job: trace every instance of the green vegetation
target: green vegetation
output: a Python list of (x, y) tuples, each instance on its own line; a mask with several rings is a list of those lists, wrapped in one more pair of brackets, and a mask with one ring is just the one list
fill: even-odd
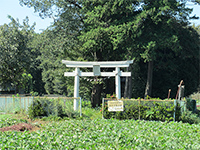
[(9, 118), (13, 116), (13, 114), (5, 114), (1, 113), (3, 114), (0, 113), (0, 119), (2, 119)]
[(47, 98), (43, 97), (45, 98), (35, 98), (32, 103), (29, 107), (28, 110), (28, 114), (29, 118), (34, 119), (32, 118), (41, 117), (47, 117), (51, 116), (62, 117), (68, 117), (73, 118), (78, 116), (79, 114), (79, 113), (74, 111), (73, 108), (73, 102), (72, 100), (68, 100), (68, 102), (64, 103), (64, 101), (67, 101), (61, 98), (59, 99), (60, 98), (53, 99)]
[(187, 98), (185, 102), (183, 101), (178, 102), (175, 108), (174, 103), (174, 101), (155, 100), (155, 101), (142, 100), (139, 104), (139, 100), (124, 100), (124, 111), (113, 112), (109, 112), (108, 109), (107, 101), (106, 101), (104, 106), (103, 113), (104, 118), (109, 119), (113, 118), (116, 119), (122, 120), (131, 119), (138, 120), (161, 121), (174, 121), (174, 111), (175, 113), (175, 121), (193, 124), (195, 123), (196, 124), (200, 123), (200, 111), (194, 109), (194, 100), (188, 99)]
[[(44, 120), (59, 118), (61, 119), (64, 118), (79, 118), (80, 116), (80, 110), (76, 111), (74, 111), (73, 104), (73, 99), (61, 98), (54, 98), (56, 99), (48, 98), (39, 98), (39, 97), (34, 99), (32, 104), (29, 106), (27, 114), (29, 118), (33, 119), (38, 118), (44, 118)], [(102, 117), (101, 116), (100, 108), (98, 108), (92, 109), (90, 101), (83, 101), (82, 104), (82, 114), (83, 118), (97, 119)], [(66, 101), (66, 103), (63, 102)]]
[(33, 89), (33, 84), (32, 80), (33, 76), (35, 77), (32, 73), (34, 72), (35, 64), (36, 63), (35, 59), (38, 55), (34, 52), (31, 43), (34, 38), (35, 33), (34, 32), (34, 28), (35, 24), (34, 23), (31, 27), (29, 24), (29, 20), (27, 16), (23, 21), (23, 25), (20, 24), (18, 20), (13, 19), (10, 15), (9, 18), (12, 21), (8, 24), (5, 24), (0, 26), (0, 50), (1, 48), (0, 55), (0, 85), (3, 89), (4, 90), (9, 91), (13, 91), (13, 90), (17, 93), (18, 93), (24, 90), (25, 93), (30, 93)]
[[(32, 116), (32, 120), (25, 119), (25, 115), (0, 115), (0, 128), (22, 123), (29, 123), (37, 128), (30, 131), (19, 132), (17, 131), (5, 131), (0, 134), (0, 147), (3, 149), (12, 149), (16, 148), (21, 149), (200, 149), (199, 141), (200, 135), (200, 118), (195, 114), (187, 110), (178, 118), (180, 118), (179, 122), (170, 121), (170, 111), (174, 110), (173, 107), (167, 107), (166, 103), (143, 103), (143, 108), (140, 109), (141, 119), (145, 119), (149, 121), (141, 120), (134, 120), (138, 118), (138, 114), (137, 109), (133, 109), (133, 103), (125, 103), (127, 107), (125, 107), (124, 115), (120, 113), (115, 113), (116, 119), (101, 119), (102, 115), (101, 108), (92, 108), (90, 101), (83, 101), (82, 106), (82, 111), (83, 117), (78, 117), (74, 118), (69, 116), (59, 116), (58, 110), (63, 110), (67, 113), (67, 106), (62, 109), (59, 107), (62, 103), (58, 103), (58, 99), (46, 99), (48, 98), (40, 99), (36, 99), (28, 112), (39, 116)], [(123, 116), (130, 117), (124, 119)], [(44, 116), (45, 113), (50, 115)], [(108, 115), (106, 111), (105, 116)], [(135, 108), (139, 106), (136, 105)], [(150, 109), (146, 107), (151, 107)], [(155, 120), (157, 121), (150, 121)]]
[[(107, 102), (104, 108), (104, 118), (109, 119), (107, 118), (124, 119), (130, 119), (139, 120), (137, 119), (145, 120), (164, 121), (172, 121), (174, 120), (173, 117), (175, 109), (173, 100), (172, 102), (168, 102), (162, 101), (164, 102), (158, 102), (154, 101), (154, 102), (150, 101), (146, 101), (146, 103), (144, 99), (140, 105), (137, 100), (133, 101), (129, 101), (127, 100), (122, 102), (124, 102), (124, 110), (122, 113), (121, 111), (117, 112), (109, 112)], [(176, 117), (176, 121), (178, 121), (179, 116), (180, 118), (179, 106), (177, 106)]]
[(25, 119), (16, 119), (12, 117), (14, 116), (8, 118), (4, 118), (0, 117), (0, 128), (13, 125), (24, 122), (25, 123), (29, 122)]
[[(184, 3), (180, 3), (175, 0), (166, 1), (160, 0), (153, 1), (149, 0), (111, 0), (107, 1), (101, 0), (79, 0), (75, 1), (59, 0), (44, 1), (40, 0), (19, 0), (21, 4), (30, 7), (34, 7), (35, 11), (39, 13), (41, 17), (50, 17), (55, 18), (54, 23), (40, 34), (34, 32), (34, 25), (30, 26), (27, 17), (22, 24), (10, 17), (11, 22), (0, 26), (0, 86), (5, 90), (19, 92), (38, 94), (59, 94), (73, 97), (73, 78), (65, 78), (63, 72), (72, 70), (61, 64), (61, 60), (96, 61), (134, 60), (134, 64), (128, 68), (132, 75), (128, 82), (121, 88), (125, 91), (124, 87), (130, 88), (123, 97), (155, 97), (166, 98), (168, 90), (171, 89), (171, 98), (177, 93), (177, 84), (183, 79), (185, 86), (185, 96), (196, 92), (199, 85), (199, 64), (200, 26), (190, 26), (188, 18), (192, 10), (186, 8)], [(193, 101), (187, 101), (187, 110), (182, 113), (179, 105), (176, 109), (177, 122), (173, 122), (174, 106), (159, 103), (143, 104), (134, 104), (126, 102), (124, 112), (111, 113), (107, 111), (107, 105), (104, 109), (104, 117), (109, 119), (101, 119), (101, 98), (114, 92), (114, 80), (109, 78), (97, 83), (80, 78), (80, 95), (84, 100), (82, 104), (82, 118), (73, 109), (73, 104), (69, 102), (66, 104), (62, 101), (50, 99), (36, 99), (30, 106), (27, 114), (24, 109), (15, 109), (9, 108), (14, 112), (29, 116), (28, 119), (21, 118), (17, 120), (15, 115), (0, 115), (0, 128), (17, 124), (22, 122), (26, 123), (29, 118), (33, 121), (45, 121), (41, 123), (36, 131), (19, 132), (15, 131), (8, 131), (0, 133), (0, 149), (7, 149), (200, 149), (199, 141), (200, 137), (200, 112), (195, 110)], [(106, 69), (101, 71), (114, 71), (111, 69)], [(83, 71), (89, 71), (86, 67)]]
[[(27, 131), (23, 132), (16, 132), (10, 131), (4, 132), (0, 134), (0, 147), (3, 149), (13, 149), (17, 148), (22, 149), (200, 149), (199, 141), (200, 135), (199, 125), (192, 125), (183, 123), (171, 122), (167, 123), (165, 122), (145, 121), (125, 120), (127, 121), (112, 120), (114, 119), (108, 120), (94, 119), (96, 120), (69, 120), (54, 122), (56, 121), (49, 122), (46, 124), (41, 125), (41, 129), (31, 132)], [(0, 122), (0, 126), (3, 126), (1, 120)]]
[[(154, 97), (166, 98), (168, 90), (171, 89), (171, 98), (173, 98), (177, 91), (177, 84), (183, 79), (185, 86), (185, 96), (189, 95), (194, 92), (196, 92), (199, 85), (199, 43), (200, 26), (191, 26), (188, 19), (192, 10), (185, 7), (185, 3), (180, 3), (175, 0), (166, 1), (160, 0), (153, 1), (151, 0), (112, 0), (108, 1), (100, 0), (93, 0), (89, 1), (85, 0), (70, 1), (62, 0), (53, 0), (49, 1), (35, 0), (19, 0), (20, 4), (29, 7), (33, 7), (43, 18), (48, 17), (54, 18), (55, 21), (50, 27), (39, 34), (34, 32), (34, 26), (28, 25), (28, 18), (26, 18), (22, 24), (10, 17), (11, 23), (0, 26), (0, 86), (3, 86), (8, 91), (14, 88), (16, 93), (21, 90), (27, 93), (33, 91), (39, 94), (59, 94), (69, 96), (73, 96), (73, 77), (63, 77), (64, 71), (72, 71), (73, 69), (66, 68), (60, 60), (100, 61), (134, 60), (134, 64), (129, 67), (129, 71), (132, 72), (132, 76), (122, 89), (122, 96), (127, 97), (143, 97), (147, 95)], [(92, 100), (92, 107), (100, 106), (101, 102), (101, 97), (114, 92), (115, 87), (113, 86), (114, 80), (110, 78), (102, 81), (101, 83), (95, 84), (81, 78), (80, 81), (80, 95), (83, 99)], [(114, 71), (111, 69), (106, 69), (101, 71)], [(127, 87), (131, 88), (127, 95)], [(92, 77), (87, 79), (93, 80)], [(86, 67), (83, 71), (87, 71)]]
[(191, 93), (190, 98), (196, 100), (198, 104), (199, 101), (200, 103), (200, 92), (197, 92), (192, 94)]

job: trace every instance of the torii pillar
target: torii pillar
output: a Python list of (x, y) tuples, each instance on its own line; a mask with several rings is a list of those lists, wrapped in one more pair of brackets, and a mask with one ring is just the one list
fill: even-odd
[[(88, 62), (72, 61), (62, 60), (62, 64), (63, 63), (68, 67), (74, 67), (76, 71), (72, 72), (66, 72), (65, 71), (64, 76), (73, 76), (75, 77), (74, 84), (74, 97), (79, 97), (79, 77), (86, 76), (115, 76), (115, 85), (116, 97), (117, 99), (121, 99), (121, 82), (120, 77), (123, 76), (131, 76), (131, 72), (124, 72), (120, 71), (120, 67), (129, 67), (129, 65), (133, 63), (133, 60), (121, 61), (113, 61), (95, 62)], [(102, 72), (101, 73), (100, 68), (115, 68), (115, 71), (111, 72)], [(80, 71), (80, 67), (81, 69), (82, 67), (89, 68), (93, 68), (93, 72), (84, 72)], [(74, 99), (74, 110), (77, 110), (78, 108), (78, 100)]]

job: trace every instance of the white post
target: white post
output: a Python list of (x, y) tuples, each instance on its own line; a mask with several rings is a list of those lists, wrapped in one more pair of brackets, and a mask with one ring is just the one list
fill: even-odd
[(117, 99), (121, 99), (121, 89), (120, 76), (120, 68), (118, 67), (116, 67), (115, 74), (116, 72), (115, 79), (116, 93), (116, 95)]
[[(74, 97), (77, 97), (75, 98), (79, 97), (79, 73), (80, 69), (79, 68), (75, 68), (75, 73), (74, 86)], [(78, 110), (78, 102), (79, 104), (78, 100), (79, 99), (74, 99), (74, 110)]]

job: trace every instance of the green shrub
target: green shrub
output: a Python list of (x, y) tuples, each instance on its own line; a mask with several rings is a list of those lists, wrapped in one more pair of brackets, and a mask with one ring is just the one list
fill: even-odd
[(194, 114), (196, 111), (196, 100), (188, 98), (186, 100), (187, 104), (186, 102), (186, 107), (188, 110), (193, 112)]
[(91, 101), (83, 100), (82, 103), (82, 107), (85, 108), (85, 107), (92, 108)]
[(106, 101), (105, 106), (103, 112), (104, 118), (107, 119), (113, 118), (121, 120), (127, 119), (131, 119), (138, 120), (138, 119), (143, 120), (163, 121), (173, 121), (174, 119), (174, 110), (175, 112), (175, 121), (192, 124), (196, 124), (200, 123), (200, 111), (196, 110), (197, 111), (194, 111), (194, 107), (193, 100), (187, 100), (187, 101), (186, 109), (181, 108), (185, 106), (178, 102), (175, 109), (174, 103), (164, 102), (154, 102), (142, 101), (141, 105), (138, 105), (138, 102), (126, 101), (124, 101), (124, 111), (116, 112), (109, 112), (108, 109), (107, 103)]
[(180, 118), (180, 121), (184, 122), (182, 123), (196, 124), (200, 123), (200, 116), (199, 118), (198, 114), (192, 112), (192, 111), (187, 110), (184, 112), (183, 113)]
[(34, 99), (32, 103), (29, 107), (28, 110), (28, 114), (29, 118), (32, 118), (30, 119), (38, 117), (47, 116), (47, 111), (46, 113), (44, 107), (39, 99)]
[(28, 110), (28, 114), (29, 118), (35, 118), (40, 117), (38, 118), (53, 116), (62, 117), (60, 118), (67, 117), (74, 118), (78, 116), (79, 114), (79, 113), (74, 111), (72, 103), (69, 102), (66, 104), (65, 105), (63, 100), (56, 99), (40, 98), (35, 98), (32, 103), (29, 107)]
[(196, 100), (189, 98), (187, 98), (186, 101), (186, 109), (179, 118), (179, 121), (182, 121), (184, 123), (195, 124), (200, 123), (200, 111), (196, 109)]
[[(108, 119), (113, 118), (122, 120), (127, 119), (131, 119), (138, 120), (136, 119), (146, 120), (165, 121), (172, 121), (173, 119), (174, 111), (174, 107), (172, 103), (170, 106), (170, 104), (163, 101), (163, 103), (155, 102), (145, 102), (141, 105), (139, 105), (131, 101), (124, 101), (124, 111), (114, 112), (109, 112), (108, 109), (107, 103), (105, 103), (104, 112), (104, 118)], [(177, 113), (176, 112), (177, 120), (180, 113), (180, 109), (178, 109), (179, 106), (177, 106)]]

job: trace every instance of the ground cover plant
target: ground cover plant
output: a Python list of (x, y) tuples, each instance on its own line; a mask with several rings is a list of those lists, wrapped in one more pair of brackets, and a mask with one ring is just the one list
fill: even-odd
[[(54, 121), (42, 124), (40, 129), (35, 131), (23, 131), (25, 132), (10, 131), (2, 132), (0, 135), (0, 147), (3, 149), (200, 149), (199, 141), (200, 137), (200, 124), (191, 124), (179, 122), (168, 122), (150, 121), (128, 120), (123, 120), (123, 121), (112, 119), (107, 120), (103, 119), (93, 119), (95, 120), (87, 119), (81, 120), (69, 119), (71, 120)], [(0, 122), (0, 123), (2, 127), (2, 122)]]
[(20, 123), (25, 123), (29, 122), (25, 119), (19, 119), (8, 117), (10, 118), (5, 118), (3, 115), (3, 118), (1, 114), (0, 116), (0, 128), (7, 126), (9, 126), (14, 125)]
[[(5, 115), (0, 115), (0, 129), (5, 128), (10, 129), (9, 131), (3, 130), (0, 131), (0, 145), (1, 149), (200, 149), (199, 141), (200, 137), (200, 125), (198, 121), (194, 121), (198, 118), (193, 116), (192, 112), (183, 115), (183, 121), (188, 123), (179, 122), (155, 121), (134, 120), (134, 118), (128, 120), (110, 119), (101, 119), (101, 108), (92, 109), (89, 101), (83, 101), (82, 106), (83, 117), (79, 117), (75, 118), (55, 116), (52, 115), (44, 117), (40, 119), (36, 117), (31, 119), (25, 118), (26, 114), (20, 115), (15, 114), (11, 115), (3, 114)], [(16, 131), (15, 128), (7, 128), (16, 125), (23, 125), (26, 123), (32, 127), (30, 128), (23, 128)]]

